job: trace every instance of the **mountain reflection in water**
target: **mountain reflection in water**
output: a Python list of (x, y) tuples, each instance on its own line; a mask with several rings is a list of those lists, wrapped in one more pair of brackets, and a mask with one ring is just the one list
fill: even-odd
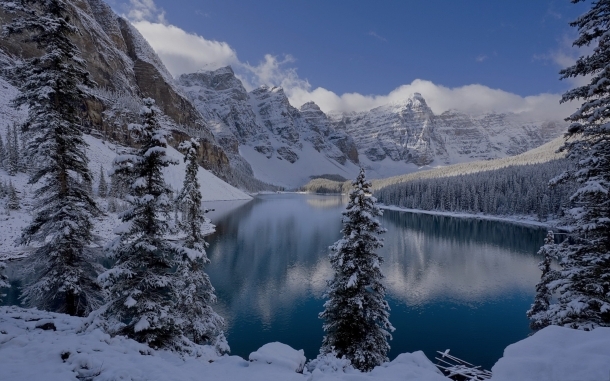
[[(383, 269), (388, 298), (393, 309), (389, 318), (397, 328), (392, 343), (391, 357), (407, 350), (423, 349), (429, 357), (431, 351), (457, 347), (470, 356), (468, 360), (490, 367), (508, 343), (524, 338), (529, 333), (525, 316), (539, 275), (536, 254), (544, 238), (544, 230), (491, 221), (465, 219), (390, 211), (385, 211), (381, 223), (389, 231), (383, 235), (385, 246), (379, 251), (385, 258)], [(246, 356), (266, 342), (281, 341), (299, 349), (305, 349), (308, 358), (315, 357), (322, 339), (322, 322), (317, 316), (322, 309), (325, 283), (333, 275), (328, 260), (328, 247), (340, 237), (342, 212), (347, 201), (345, 197), (295, 194), (260, 195), (217, 221), (217, 232), (211, 237), (208, 252), (211, 262), (207, 269), (220, 300), (216, 308), (229, 323), (228, 338), (234, 354)], [(460, 348), (469, 339), (476, 343)]]

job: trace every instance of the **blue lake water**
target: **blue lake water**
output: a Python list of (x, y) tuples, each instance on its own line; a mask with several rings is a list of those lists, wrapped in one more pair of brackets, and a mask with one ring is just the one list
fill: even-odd
[[(539, 278), (537, 251), (544, 241), (545, 230), (491, 221), (464, 219), (391, 211), (385, 211), (380, 223), (389, 231), (383, 235), (385, 246), (379, 251), (385, 260), (383, 267), (388, 300), (391, 307), (390, 320), (396, 329), (391, 342), (390, 360), (400, 353), (423, 350), (432, 361), (437, 350), (451, 349), (451, 353), (467, 361), (489, 369), (502, 355), (503, 349), (509, 344), (525, 338), (530, 332), (525, 314), (533, 299), (535, 285)], [(268, 342), (279, 341), (298, 349), (304, 349), (308, 359), (316, 358), (323, 337), (322, 322), (318, 317), (323, 308), (326, 281), (332, 274), (328, 258), (328, 247), (341, 237), (341, 214), (347, 202), (346, 197), (296, 194), (274, 194), (260, 196), (215, 218), (216, 233), (208, 237), (210, 264), (207, 271), (216, 290), (219, 301), (215, 308), (228, 322), (227, 338), (233, 354), (248, 358), (249, 354)], [(20, 283), (16, 276), (20, 263), (12, 262), (7, 270), (13, 286), (1, 304), (19, 304)]]
[[(525, 314), (532, 301), (539, 276), (537, 252), (545, 236), (545, 230), (491, 221), (473, 220), (390, 211), (385, 211), (381, 223), (389, 231), (383, 235), (385, 246), (380, 252), (386, 260), (383, 266), (388, 299), (391, 309), (390, 320), (396, 329), (391, 342), (390, 359), (400, 353), (422, 350), (433, 360), (436, 351), (450, 348), (452, 354), (489, 369), (502, 354), (504, 348), (509, 344), (525, 338), (530, 332)], [(217, 232), (208, 238), (211, 263), (207, 269), (219, 299), (216, 309), (228, 322), (227, 337), (233, 354), (246, 357), (265, 343), (279, 341), (305, 351), (307, 358), (313, 358), (317, 355), (323, 335), (322, 324), (317, 314), (322, 311), (325, 281), (333, 275), (328, 260), (328, 246), (340, 238), (341, 216), (347, 199), (340, 196), (279, 194), (259, 196), (215, 221)]]

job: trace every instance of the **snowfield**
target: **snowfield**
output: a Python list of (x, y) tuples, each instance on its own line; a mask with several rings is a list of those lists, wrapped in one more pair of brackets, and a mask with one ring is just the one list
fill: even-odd
[[(212, 347), (205, 346), (199, 347), (199, 357), (181, 357), (175, 353), (153, 349), (124, 337), (111, 337), (98, 327), (95, 317), (83, 318), (11, 306), (0, 308), (0, 381), (58, 381), (81, 380), (104, 381), (118, 380), (147, 381), (231, 380), (264, 381), (276, 380), (280, 381), (364, 381), (369, 380), (390, 381), (397, 380), (438, 381), (447, 380), (422, 352), (405, 353), (367, 373), (362, 373), (350, 367), (343, 361), (328, 357), (307, 363), (302, 351), (280, 343), (269, 343), (249, 355), (250, 362), (237, 356), (218, 356)], [(540, 331), (534, 335), (506, 348), (504, 355), (492, 369), (494, 381), (518, 381), (607, 380), (610, 374), (610, 328), (601, 328), (588, 332), (553, 326)]]
[[(202, 201), (219, 201), (250, 200), (251, 196), (225, 182), (206, 170), (200, 167), (198, 174), (198, 180), (201, 185), (202, 197)], [(90, 161), (89, 167), (95, 179), (94, 186), (96, 190), (100, 175), (100, 164), (107, 172), (111, 169), (114, 158), (117, 156), (117, 149), (120, 151), (122, 147), (101, 140), (89, 135), (85, 135), (85, 141), (89, 144), (88, 155)], [(164, 168), (165, 181), (176, 191), (181, 190), (184, 179), (186, 164), (184, 163), (182, 154), (172, 147), (167, 146), (167, 155), (178, 162), (178, 164)], [(109, 183), (109, 177), (106, 172), (106, 178)]]

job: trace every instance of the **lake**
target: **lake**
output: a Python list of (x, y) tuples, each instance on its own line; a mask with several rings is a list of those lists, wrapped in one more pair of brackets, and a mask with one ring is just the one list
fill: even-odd
[[(435, 351), (450, 349), (452, 354), (489, 370), (501, 356), (506, 345), (525, 338), (530, 332), (525, 314), (533, 300), (535, 286), (540, 276), (536, 254), (545, 237), (545, 230), (493, 221), (464, 219), (385, 210), (380, 220), (386, 229), (384, 247), (378, 251), (385, 259), (382, 269), (391, 311), (390, 320), (395, 328), (389, 356), (391, 360), (400, 353), (421, 350), (434, 362)], [(217, 232), (207, 238), (211, 246), (207, 250), (211, 262), (207, 269), (218, 296), (218, 304), (214, 307), (228, 322), (227, 338), (233, 354), (246, 358), (265, 343), (279, 341), (304, 351), (308, 359), (316, 358), (323, 337), (322, 322), (317, 316), (323, 309), (326, 280), (332, 277), (327, 248), (341, 237), (341, 213), (347, 204), (347, 197), (332, 195), (274, 194), (259, 196), (247, 203), (235, 203), (223, 212), (212, 213)], [(13, 285), (1, 304), (19, 304), (20, 283), (16, 277), (19, 262), (11, 262), (7, 271)]]
[[(465, 219), (392, 211), (385, 211), (380, 223), (389, 231), (383, 237), (386, 245), (379, 252), (385, 259), (383, 266), (388, 301), (391, 307), (390, 320), (396, 329), (391, 342), (390, 360), (400, 353), (423, 350), (432, 361), (437, 350), (451, 349), (451, 354), (488, 369), (500, 358), (506, 345), (525, 338), (530, 332), (525, 314), (533, 299), (535, 286), (539, 278), (536, 253), (544, 240), (545, 230), (493, 221)], [(332, 275), (328, 257), (328, 247), (341, 237), (341, 214), (347, 202), (347, 197), (331, 195), (275, 194), (257, 196), (254, 200), (213, 221), (217, 225), (216, 233), (208, 238), (211, 264), (206, 268), (220, 300), (215, 309), (224, 316), (228, 324), (227, 337), (233, 354), (246, 357), (267, 342), (279, 341), (304, 351), (309, 360), (317, 355), (323, 337), (322, 322), (318, 317), (323, 308), (325, 283)]]

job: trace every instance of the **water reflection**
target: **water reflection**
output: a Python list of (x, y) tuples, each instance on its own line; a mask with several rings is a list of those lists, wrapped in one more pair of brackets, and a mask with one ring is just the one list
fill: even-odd
[[(438, 216), (386, 211), (380, 222), (389, 230), (384, 236), (385, 246), (380, 252), (385, 258), (383, 269), (391, 308), (390, 320), (396, 328), (390, 358), (407, 351), (422, 350), (432, 359), (436, 350), (451, 348), (453, 353), (470, 361), (490, 368), (508, 344), (523, 339), (529, 332), (525, 311), (529, 307), (539, 275), (535, 254), (543, 241), (546, 231), (490, 221), (469, 220)], [(229, 325), (227, 335), (233, 354), (246, 357), (266, 342), (280, 341), (304, 351), (308, 359), (316, 356), (322, 340), (322, 321), (317, 318), (324, 306), (322, 297), (326, 282), (332, 275), (328, 258), (328, 247), (340, 237), (341, 217), (347, 199), (339, 196), (279, 194), (260, 196), (215, 219), (216, 233), (209, 238), (210, 246), (208, 253), (211, 263), (207, 270), (217, 291), (219, 303), (215, 308), (224, 316)], [(17, 262), (11, 262), (6, 272), (14, 285), (4, 303), (18, 303)]]
[[(403, 351), (421, 349), (428, 351), (463, 345), (479, 347), (470, 354), (485, 366), (491, 366), (506, 344), (524, 338), (528, 331), (525, 313), (539, 275), (535, 253), (544, 239), (544, 231), (490, 221), (469, 220), (386, 211), (382, 219), (382, 225), (388, 229), (381, 254), (385, 257), (384, 270), (389, 298), (392, 306), (391, 321), (400, 329), (394, 334), (391, 356)], [(229, 322), (229, 341), (235, 354), (246, 356), (265, 342), (281, 341), (305, 351), (309, 358), (316, 356), (322, 337), (321, 321), (316, 317), (322, 309), (325, 280), (333, 276), (327, 259), (329, 246), (340, 237), (341, 216), (346, 200), (338, 196), (284, 194), (260, 196), (216, 222), (218, 231), (210, 240), (209, 255), (212, 261), (208, 271), (219, 296), (219, 309)], [(502, 338), (490, 331), (504, 331)], [(461, 332), (470, 336), (461, 336), (455, 332)]]
[(385, 211), (383, 222), (389, 233), (384, 235), (385, 247), (381, 252), (385, 258), (384, 271), (386, 278), (386, 285), (391, 296), (410, 304), (419, 304), (442, 299), (452, 299), (465, 302), (473, 302), (496, 297), (507, 292), (521, 291), (529, 293), (539, 277), (537, 266), (538, 259), (532, 255), (540, 246), (541, 230), (486, 221), (450, 218), (449, 217)]

